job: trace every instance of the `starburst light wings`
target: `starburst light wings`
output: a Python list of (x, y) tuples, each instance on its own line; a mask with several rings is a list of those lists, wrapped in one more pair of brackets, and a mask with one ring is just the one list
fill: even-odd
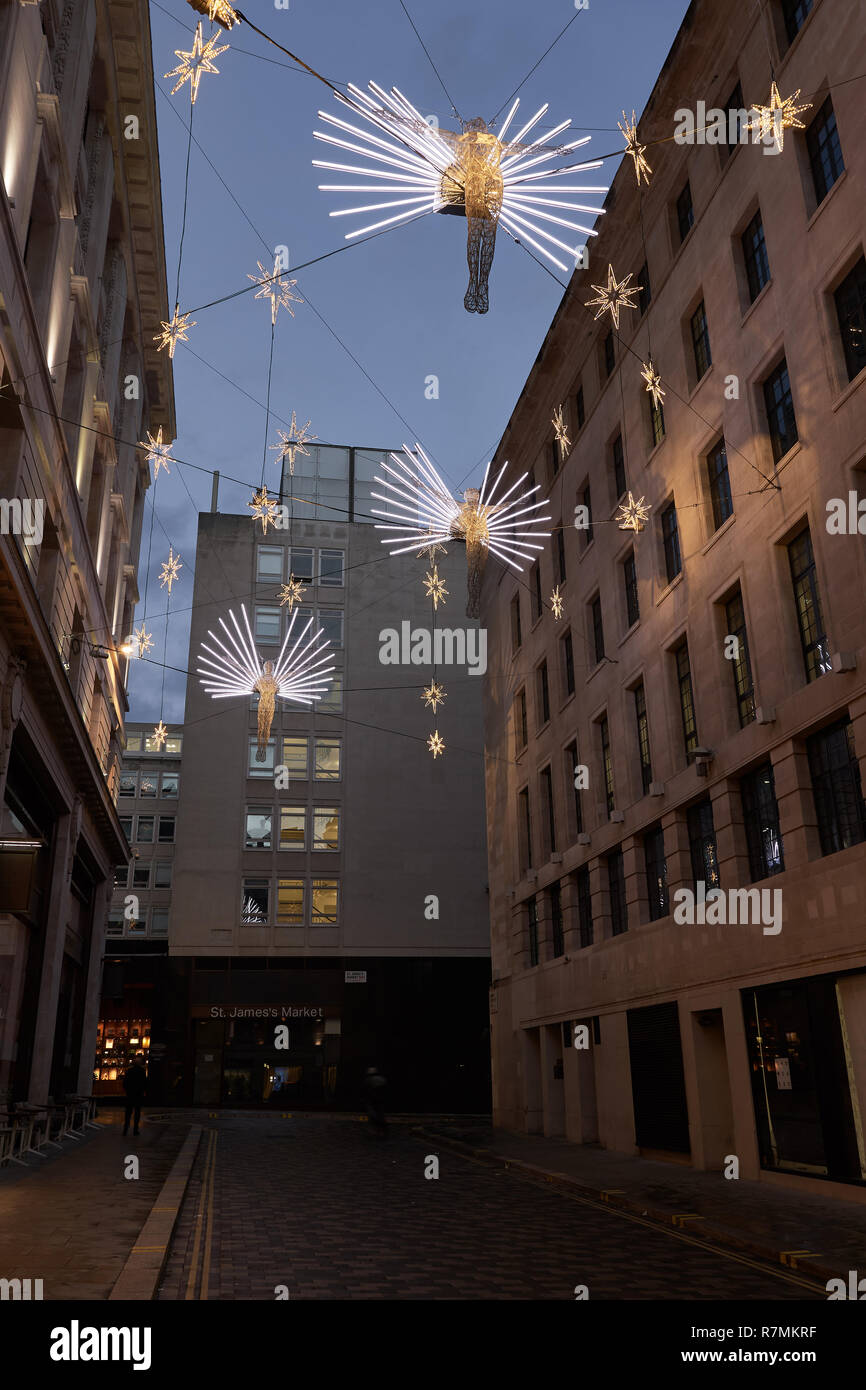
[(256, 694), (256, 685), (264, 679), (277, 682), (273, 693), (280, 698), (311, 705), (327, 693), (334, 664), (326, 665), (330, 658), (329, 643), (320, 629), (310, 632), (313, 620), (310, 616), (302, 628), (298, 622), (299, 610), (293, 613), (278, 658), (273, 662), (263, 662), (256, 648), (245, 606), (241, 604), (242, 626), (233, 610), (229, 610), (230, 627), (222, 617), (219, 621), (226, 641), (209, 629), (208, 635), (213, 645), (202, 642), (198, 670), (202, 685), (214, 699)]

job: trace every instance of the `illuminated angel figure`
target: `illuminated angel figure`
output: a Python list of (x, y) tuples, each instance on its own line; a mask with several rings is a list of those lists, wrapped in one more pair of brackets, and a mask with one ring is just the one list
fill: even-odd
[(456, 500), (419, 443), (413, 451), (404, 445), (403, 456), (391, 452), (396, 468), (382, 460), (381, 466), (388, 478), (376, 476), (375, 481), (388, 490), (388, 496), (372, 492), (371, 496), (388, 504), (389, 511), (372, 508), (373, 513), (388, 519), (377, 527), (394, 533), (382, 541), (398, 555), (417, 548), (420, 540), (430, 543), (449, 540), (464, 540), (467, 554), (467, 616), (478, 618), (481, 583), (487, 555), (491, 551), (515, 569), (523, 571), (518, 558), (533, 560), (544, 547), (537, 543), (551, 534), (532, 529), (539, 523), (552, 520), (549, 516), (536, 514), (546, 503), (528, 501), (540, 486), (512, 496), (528, 476), (524, 472), (500, 498), (496, 491), (507, 468), (507, 461), (488, 490), (489, 463), (481, 487), (464, 490), (462, 503)]
[[(542, 195), (605, 193), (606, 187), (537, 182), (600, 167), (601, 162), (568, 164), (558, 169), (537, 168), (589, 142), (589, 135), (561, 146), (548, 143), (524, 143), (524, 138), (547, 112), (547, 103), (510, 139), (505, 138), (520, 102), (516, 99), (498, 133), (492, 132), (481, 117), (464, 123), (461, 131), (433, 128), (395, 87), (388, 93), (372, 81), (368, 84), (375, 100), (352, 83), (338, 100), (389, 138), (384, 138), (320, 110), (319, 117), (345, 135), (314, 131), (315, 138), (365, 157), (373, 167), (313, 160), (314, 166), (371, 179), (372, 183), (319, 185), (322, 192), (394, 194), (395, 198), (331, 212), (332, 217), (395, 209), (401, 210), (346, 235), (347, 240), (432, 211), (466, 216), (469, 284), (464, 301), (467, 311), (483, 313), (488, 309), (488, 278), (493, 259), (497, 226), (501, 222), (514, 238), (525, 242), (565, 272), (570, 268), (548, 248), (556, 247), (569, 254), (572, 267), (586, 237), (598, 235), (592, 228), (565, 218), (550, 209), (602, 215), (604, 208)], [(545, 229), (541, 223), (568, 228), (582, 234), (580, 245), (571, 246)], [(571, 125), (568, 119), (549, 132), (550, 141)]]
[(256, 762), (264, 762), (275, 710), (276, 697), (311, 706), (327, 692), (334, 665), (324, 665), (330, 658), (329, 643), (319, 628), (308, 636), (313, 620), (311, 615), (301, 630), (294, 632), (299, 612), (293, 612), (278, 659), (262, 662), (256, 649), (245, 606), (241, 605), (243, 629), (233, 611), (228, 612), (232, 628), (221, 617), (219, 621), (228, 643), (209, 630), (208, 634), (215, 646), (203, 642), (197, 670), (204, 688), (214, 699), (259, 694)]

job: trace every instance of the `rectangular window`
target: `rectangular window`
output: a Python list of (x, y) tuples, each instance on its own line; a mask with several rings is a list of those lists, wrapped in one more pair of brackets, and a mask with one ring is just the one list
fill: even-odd
[(311, 919), (312, 925), (336, 925), (338, 917), (339, 880), (332, 878), (318, 878), (312, 880), (312, 908)]
[(530, 968), (539, 964), (537, 904), (534, 897), (529, 900), (527, 905), (528, 913), (528, 930), (529, 964)]
[(312, 548), (292, 548), (289, 553), (289, 569), (295, 579), (312, 583), (313, 579), (313, 566), (314, 552)]
[(817, 205), (821, 203), (844, 171), (844, 166), (835, 115), (830, 97), (828, 96), (807, 129), (806, 140)]
[(619, 849), (607, 857), (607, 863), (612, 929), (613, 936), (622, 934), (628, 930), (628, 919), (625, 893), (624, 860), (622, 849)]
[(658, 920), (668, 915), (670, 910), (666, 860), (662, 826), (657, 826), (644, 834), (644, 851), (649, 913), (650, 920)]
[(596, 595), (590, 606), (590, 611), (593, 639), (593, 646), (596, 664), (600, 663), (605, 657), (604, 637), (602, 611), (600, 596)]
[(109, 915), (106, 926), (106, 937), (122, 937), (124, 933), (125, 919), (122, 912), (118, 910), (112, 910)]
[(132, 816), (118, 818), (121, 828), (121, 829), (127, 840), (130, 841), (132, 834)]
[(603, 358), (606, 375), (609, 377), (614, 369), (615, 363), (615, 352), (613, 332), (612, 330), (608, 332), (603, 341)]
[(564, 584), (566, 580), (566, 567), (564, 533), (564, 529), (561, 522), (555, 532), (554, 544), (553, 549), (557, 584)]
[(530, 808), (528, 788), (523, 788), (518, 795), (518, 827), (521, 875), (533, 866), (532, 853), (532, 837)]
[(540, 562), (536, 561), (533, 565), (530, 573), (532, 619), (533, 623), (540, 615), (543, 608), (543, 604), (540, 569)]
[(336, 807), (325, 807), (315, 806), (314, 811), (314, 836), (313, 849), (317, 851), (323, 850), (332, 851), (340, 849), (340, 809)]
[(550, 714), (549, 684), (547, 663), (545, 659), (537, 669), (538, 726), (541, 727), (549, 721)]
[(733, 513), (733, 507), (725, 442), (722, 438), (707, 456), (706, 463), (714, 529), (718, 530)]
[(169, 914), (167, 909), (163, 908), (153, 908), (151, 912), (150, 933), (152, 937), (164, 937), (168, 935), (168, 926)]
[(286, 767), (289, 780), (306, 781), (308, 776), (308, 741), (306, 737), (296, 736), (285, 736), (282, 741), (282, 764)]
[(677, 516), (675, 505), (672, 501), (661, 513), (661, 523), (667, 579), (669, 583), (680, 573), (682, 569)]
[(638, 291), (638, 304), (640, 316), (643, 316), (648, 308), (652, 298), (651, 284), (648, 267), (648, 263), (645, 261), (637, 275)]
[(772, 764), (768, 761), (743, 778), (740, 783), (741, 795), (750, 866), (751, 881), (755, 882), (785, 870), (778, 807), (775, 794)]
[(154, 888), (170, 888), (172, 883), (172, 875), (173, 865), (171, 860), (157, 860), (154, 866)]
[(551, 768), (549, 766), (541, 770), (540, 777), (542, 803), (546, 836), (545, 848), (547, 852), (546, 858), (557, 849), (556, 840), (555, 815)]
[(608, 815), (612, 813), (615, 808), (615, 791), (609, 733), (609, 724), (606, 716), (600, 720), (599, 725), (606, 804)]
[(644, 685), (642, 681), (634, 690), (634, 699), (638, 746), (642, 790), (645, 795), (649, 792), (652, 781), (652, 770), (648, 728), (648, 720)]
[(575, 677), (572, 635), (570, 629), (564, 635), (561, 641), (562, 663), (564, 686), (566, 697), (575, 693)]
[(340, 739), (316, 737), (315, 742), (315, 780), (328, 780), (339, 781), (341, 777), (341, 758), (342, 744)]
[(270, 850), (272, 846), (272, 813), (270, 807), (256, 806), (247, 807), (245, 822), (245, 849)]
[(813, 0), (782, 0), (782, 9), (787, 39), (790, 46), (813, 8)]
[(280, 832), (279, 849), (284, 850), (306, 850), (306, 807), (299, 805), (280, 807)]
[(256, 736), (250, 736), (248, 747), (248, 764), (247, 777), (252, 778), (260, 778), (273, 779), (275, 763), (275, 738), (269, 739), (263, 750), (261, 761), (258, 752), (258, 741)]
[(174, 843), (175, 837), (175, 817), (168, 817), (160, 816), (158, 824), (158, 843)]
[(587, 526), (585, 531), (586, 545), (590, 544), (594, 539), (592, 513), (591, 489), (588, 483), (581, 495), (581, 504), (586, 510), (586, 514)]
[(555, 959), (564, 955), (564, 941), (563, 918), (561, 895), (561, 888), (559, 884), (553, 884), (550, 889), (551, 924), (552, 940), (552, 954)]
[(332, 648), (338, 649), (343, 647), (343, 620), (344, 614), (342, 609), (319, 608), (318, 613), (318, 623), (326, 640), (330, 643)]
[(688, 644), (684, 642), (675, 652), (676, 669), (682, 725), (686, 755), (690, 755), (698, 745), (698, 739)]
[(258, 582), (272, 582), (279, 583), (282, 579), (283, 547), (258, 545), (256, 549), (257, 557), (256, 577)]
[(665, 435), (665, 424), (663, 404), (660, 400), (656, 401), (651, 395), (647, 395), (650, 418), (652, 447), (656, 446), (661, 443)]
[(283, 926), (300, 926), (304, 924), (305, 896), (305, 885), (304, 880), (296, 878), (278, 878), (277, 883), (277, 895), (276, 924)]
[(834, 298), (849, 382), (853, 380), (866, 365), (866, 260), (862, 255), (856, 264), (835, 291)]
[(635, 556), (632, 550), (624, 560), (622, 568), (626, 604), (627, 622), (629, 629), (638, 621), (640, 616)]
[(329, 690), (317, 703), (318, 712), (333, 713), (341, 711), (343, 707), (343, 674), (336, 671), (330, 674), (331, 684)]
[(122, 773), (119, 782), (119, 797), (124, 798), (134, 798), (137, 793), (137, 773)]
[(140, 816), (137, 818), (136, 833), (136, 843), (152, 843), (154, 838), (155, 818), (151, 816), (149, 817)]
[(130, 753), (141, 751), (142, 743), (142, 737), (141, 733), (131, 733), (127, 735), (126, 746), (126, 751)]
[(866, 839), (866, 808), (863, 797), (859, 764), (854, 747), (853, 726), (847, 718), (807, 739), (807, 750), (822, 853), (828, 855), (861, 843)]
[(807, 526), (787, 547), (807, 683), (831, 671), (828, 640), (824, 625), (815, 561), (810, 532)]
[(584, 391), (582, 385), (578, 387), (576, 398), (576, 412), (577, 424), (578, 430), (582, 428), (585, 422), (585, 412)]
[[(720, 154), (723, 164), (729, 159), (738, 146), (742, 129), (747, 116), (740, 80), (738, 81), (723, 107), (728, 116), (726, 136), (720, 146)], [(734, 113), (733, 130), (731, 128), (731, 113)]]
[(319, 553), (319, 585), (324, 586), (331, 586), (338, 587), (344, 584), (344, 551), (332, 549), (321, 549)]
[(728, 659), (732, 670), (740, 727), (744, 727), (755, 719), (756, 714), (754, 690), (743, 604), (741, 592), (739, 588), (725, 605), (726, 625), (726, 655), (729, 645), (727, 638), (736, 637), (736, 646), (732, 655)]
[(694, 213), (690, 185), (688, 180), (676, 201), (676, 213), (680, 242), (684, 241), (694, 223)]
[(113, 884), (114, 888), (126, 888), (128, 880), (128, 864), (115, 865)]
[(241, 925), (267, 925), (269, 918), (269, 880), (261, 878), (244, 878), (241, 914)]
[(759, 210), (751, 220), (741, 238), (741, 242), (748, 284), (750, 304), (755, 300), (770, 278), (770, 271), (761, 214)]
[(786, 360), (784, 358), (777, 368), (765, 381), (763, 387), (765, 406), (774, 459), (777, 463), (799, 439)]
[(163, 772), (161, 778), (160, 797), (167, 799), (176, 799), (179, 794), (179, 774)]
[(579, 869), (576, 876), (579, 931), (579, 941), (581, 949), (593, 945), (593, 920), (590, 875), (588, 868), (584, 867)]
[(158, 788), (158, 774), (153, 774), (142, 772), (140, 776), (139, 798), (146, 798), (156, 797)]
[(573, 789), (573, 796), (572, 811), (569, 828), (572, 842), (577, 835), (584, 833), (582, 810), (581, 789), (575, 784), (580, 764), (577, 744), (574, 740), (564, 751), (564, 773), (566, 781), (566, 786)]
[(625, 467), (622, 435), (620, 434), (615, 439), (612, 446), (612, 462), (614, 483), (615, 499), (619, 500), (625, 493), (627, 484)]
[(269, 607), (255, 606), (255, 625), (254, 629), (256, 640), (276, 644), (281, 641), (281, 609), (277, 607)]
[(704, 883), (707, 891), (720, 886), (720, 880), (711, 800), (707, 798), (687, 810), (687, 824), (693, 880), (693, 888), (696, 892), (698, 882)]
[(528, 740), (527, 705), (525, 689), (520, 689), (515, 698), (515, 734), (518, 752), (527, 746)]
[(696, 381), (700, 381), (708, 370), (712, 362), (705, 305), (702, 300), (698, 307), (692, 315), (690, 321), (690, 327), (696, 375)]
[(522, 644), (522, 636), (520, 606), (520, 595), (518, 591), (511, 600), (511, 622), (512, 644), (512, 651), (517, 652)]
[(150, 863), (142, 865), (133, 866), (132, 885), (133, 890), (147, 890), (150, 886)]

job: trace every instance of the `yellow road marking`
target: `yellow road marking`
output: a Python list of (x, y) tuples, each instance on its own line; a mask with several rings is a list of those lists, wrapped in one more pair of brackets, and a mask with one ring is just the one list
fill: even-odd
[(202, 1234), (202, 1223), (210, 1170), (216, 1139), (217, 1131), (210, 1130), (205, 1162), (205, 1168), (195, 1221), (195, 1233), (185, 1300), (192, 1300), (195, 1296), (195, 1288)]

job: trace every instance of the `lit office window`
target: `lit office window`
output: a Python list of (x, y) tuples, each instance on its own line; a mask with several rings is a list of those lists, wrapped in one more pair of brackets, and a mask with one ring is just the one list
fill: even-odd
[(317, 878), (312, 880), (312, 909), (311, 920), (313, 925), (333, 925), (337, 923), (338, 913), (339, 881), (333, 878)]
[(280, 849), (301, 850), (306, 849), (306, 806), (280, 806), (280, 838), (279, 845)]
[(340, 809), (335, 807), (322, 807), (316, 806), (314, 810), (314, 850), (335, 850), (339, 848), (340, 817)]

